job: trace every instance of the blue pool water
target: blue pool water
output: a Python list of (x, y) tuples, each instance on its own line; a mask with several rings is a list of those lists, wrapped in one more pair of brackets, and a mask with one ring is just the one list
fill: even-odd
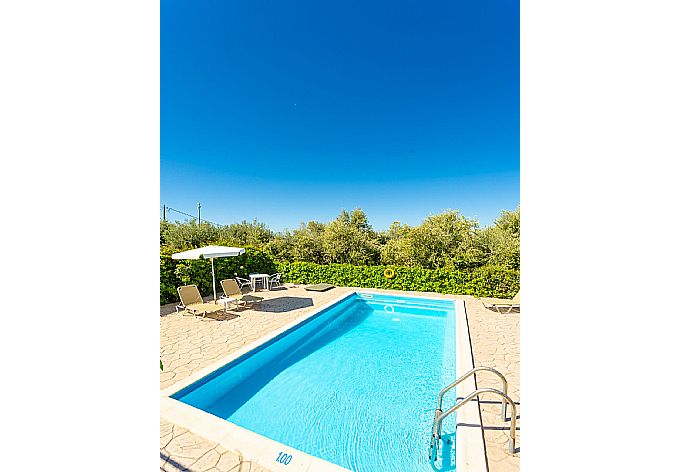
[[(357, 472), (412, 472), (433, 470), (428, 460), (428, 449), (434, 412), (439, 391), (455, 379), (455, 311), (453, 301), (366, 294), (353, 294), (292, 329), (173, 395), (174, 398), (262, 435)], [(454, 434), (454, 421), (445, 421), (444, 431), (451, 440)], [(446, 463), (443, 470), (452, 470), (452, 464)], [(454, 457), (453, 453), (443, 453), (446, 458)]]

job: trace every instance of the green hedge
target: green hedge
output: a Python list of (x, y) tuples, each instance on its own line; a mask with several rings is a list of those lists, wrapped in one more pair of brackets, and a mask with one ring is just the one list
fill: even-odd
[[(216, 258), (214, 263), (216, 271), (217, 290), (221, 291), (219, 281), (239, 275), (245, 277), (251, 272), (269, 273), (281, 272), (283, 281), (302, 284), (329, 283), (338, 286), (389, 289), (472, 295), (480, 297), (490, 297), (511, 298), (519, 289), (519, 271), (512, 270), (497, 266), (484, 266), (476, 269), (463, 271), (440, 269), (428, 269), (397, 266), (356, 266), (348, 264), (334, 264), (324, 265), (308, 262), (276, 263), (266, 252), (247, 246), (245, 254), (237, 257)], [(196, 284), (204, 297), (212, 293), (211, 260), (172, 260), (171, 255), (180, 250), (163, 246), (160, 252), (160, 304), (178, 301), (177, 287), (188, 284)], [(395, 277), (387, 280), (382, 274), (387, 267), (395, 270)]]
[(177, 300), (178, 297), (176, 288), (181, 285), (183, 285), (175, 273), (176, 264), (180, 261), (172, 260), (171, 255), (179, 250), (169, 247), (162, 246), (160, 249), (160, 304), (170, 303)]
[[(328, 283), (338, 286), (403, 290), (408, 291), (423, 291), (452, 294), (463, 294), (481, 297), (490, 297), (511, 298), (519, 291), (519, 271), (512, 270), (497, 266), (484, 266), (476, 269), (464, 271), (416, 268), (397, 266), (357, 266), (346, 264), (335, 264), (323, 265), (307, 262), (296, 262), (292, 263), (278, 263), (278, 269), (286, 282), (303, 284)], [(386, 279), (383, 274), (388, 267), (395, 271), (395, 276), (391, 279)]]

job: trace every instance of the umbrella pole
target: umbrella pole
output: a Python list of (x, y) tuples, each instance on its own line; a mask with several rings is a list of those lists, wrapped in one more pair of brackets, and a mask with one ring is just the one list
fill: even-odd
[(212, 270), (213, 289), (214, 299), (214, 304), (216, 301), (216, 282), (215, 277), (214, 262), (214, 258), (211, 258)]

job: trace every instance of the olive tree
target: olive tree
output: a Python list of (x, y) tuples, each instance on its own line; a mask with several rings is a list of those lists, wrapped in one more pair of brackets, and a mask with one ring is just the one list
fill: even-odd
[(358, 265), (374, 265), (380, 262), (380, 247), (378, 236), (369, 223), (366, 214), (360, 209), (356, 209), (349, 212), (343, 210), (337, 218), (325, 226), (323, 235), (325, 256), (328, 263), (348, 263)]

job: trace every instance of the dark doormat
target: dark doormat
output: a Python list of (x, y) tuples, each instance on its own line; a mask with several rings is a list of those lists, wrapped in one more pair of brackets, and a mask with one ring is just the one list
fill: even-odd
[(314, 291), (323, 292), (331, 289), (336, 287), (334, 285), (325, 283), (320, 283), (322, 284), (309, 285), (305, 287), (305, 290), (310, 291)]

